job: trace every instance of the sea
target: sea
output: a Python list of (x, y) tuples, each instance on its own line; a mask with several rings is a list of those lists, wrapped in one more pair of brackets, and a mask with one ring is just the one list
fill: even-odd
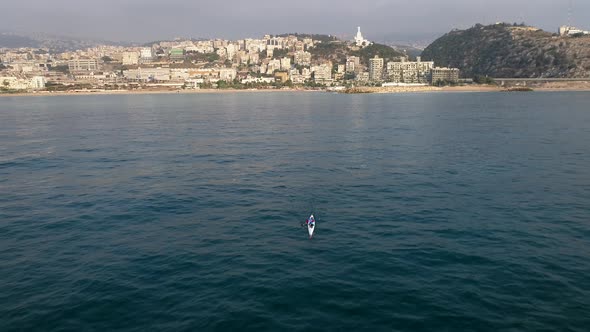
[[(223, 93), (0, 97), (0, 331), (570, 331), (590, 332), (590, 94), (586, 92), (361, 94), (353, 95), (317, 92)], [(312, 240), (302, 224), (312, 212), (318, 221)]]

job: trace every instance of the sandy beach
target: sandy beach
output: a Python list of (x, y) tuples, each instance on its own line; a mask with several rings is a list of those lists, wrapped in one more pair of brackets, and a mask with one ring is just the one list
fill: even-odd
[[(19, 97), (42, 96), (69, 96), (92, 95), (130, 95), (153, 94), (174, 94), (235, 93), (268, 93), (291, 92), (337, 92), (329, 90), (297, 89), (199, 89), (195, 90), (99, 90), (77, 91), (68, 91), (50, 92), (46, 91), (15, 93), (0, 93), (0, 97)], [(379, 94), (392, 93), (421, 93), (444, 92), (456, 93), (479, 92), (498, 92), (507, 91), (504, 87), (489, 85), (465, 85), (463, 86), (448, 86), (444, 87), (426, 86), (373, 87), (356, 87), (354, 91), (348, 93), (375, 93)], [(540, 91), (544, 92), (555, 91), (590, 91), (590, 82), (555, 82), (553, 83), (545, 83), (528, 86), (534, 91)]]

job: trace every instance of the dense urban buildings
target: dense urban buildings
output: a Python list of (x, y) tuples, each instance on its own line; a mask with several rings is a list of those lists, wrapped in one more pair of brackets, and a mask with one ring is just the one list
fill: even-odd
[[(348, 42), (331, 38), (313, 39), (311, 35), (265, 35), (262, 39), (224, 40), (184, 40), (164, 41), (140, 47), (100, 46), (81, 50), (56, 53), (38, 49), (0, 49), (0, 87), (3, 91), (24, 90), (59, 90), (168, 88), (189, 89), (224, 87), (272, 87), (304, 85), (312, 87), (374, 85), (389, 83), (402, 84), (457, 83), (459, 75), (458, 70), (443, 68), (435, 68), (433, 62), (412, 61), (406, 56), (385, 59), (378, 54), (368, 58), (358, 52), (369, 49), (374, 44), (363, 36), (359, 27), (354, 40)], [(317, 49), (330, 50), (332, 46), (346, 52), (338, 57)]]

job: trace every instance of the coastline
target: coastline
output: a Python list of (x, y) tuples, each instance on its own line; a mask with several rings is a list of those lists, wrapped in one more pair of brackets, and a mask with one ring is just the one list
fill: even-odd
[(0, 97), (31, 97), (54, 96), (76, 96), (99, 95), (138, 95), (161, 94), (206, 94), (217, 93), (221, 94), (226, 93), (250, 93), (273, 92), (324, 92), (324, 90), (285, 89), (209, 89), (187, 90), (157, 90), (110, 90), (88, 91), (56, 91), (52, 92), (44, 91), (34, 92), (0, 93)]
[[(316, 92), (362, 94), (381, 94), (404, 93), (457, 93), (490, 92), (505, 92), (506, 88), (498, 86), (488, 85), (466, 85), (464, 86), (455, 86), (437, 87), (433, 86), (395, 87), (359, 87), (353, 92), (337, 91), (333, 91), (325, 89), (320, 90), (291, 88), (287, 89), (211, 89), (185, 90), (109, 90), (87, 91), (60, 91), (52, 92), (42, 91), (36, 92), (0, 93), (0, 97), (29, 97), (52, 96), (77, 96), (100, 95), (138, 95), (161, 94), (214, 94), (237, 93), (261, 93), (298, 92)], [(590, 92), (590, 84), (582, 83), (545, 83), (537, 86), (530, 86), (532, 91), (543, 92)]]

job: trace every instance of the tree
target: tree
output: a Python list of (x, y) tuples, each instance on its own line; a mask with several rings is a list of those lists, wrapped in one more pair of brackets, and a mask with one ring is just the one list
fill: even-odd
[(111, 62), (114, 60), (111, 57), (107, 56), (103, 56), (101, 59), (102, 61), (106, 63)]

